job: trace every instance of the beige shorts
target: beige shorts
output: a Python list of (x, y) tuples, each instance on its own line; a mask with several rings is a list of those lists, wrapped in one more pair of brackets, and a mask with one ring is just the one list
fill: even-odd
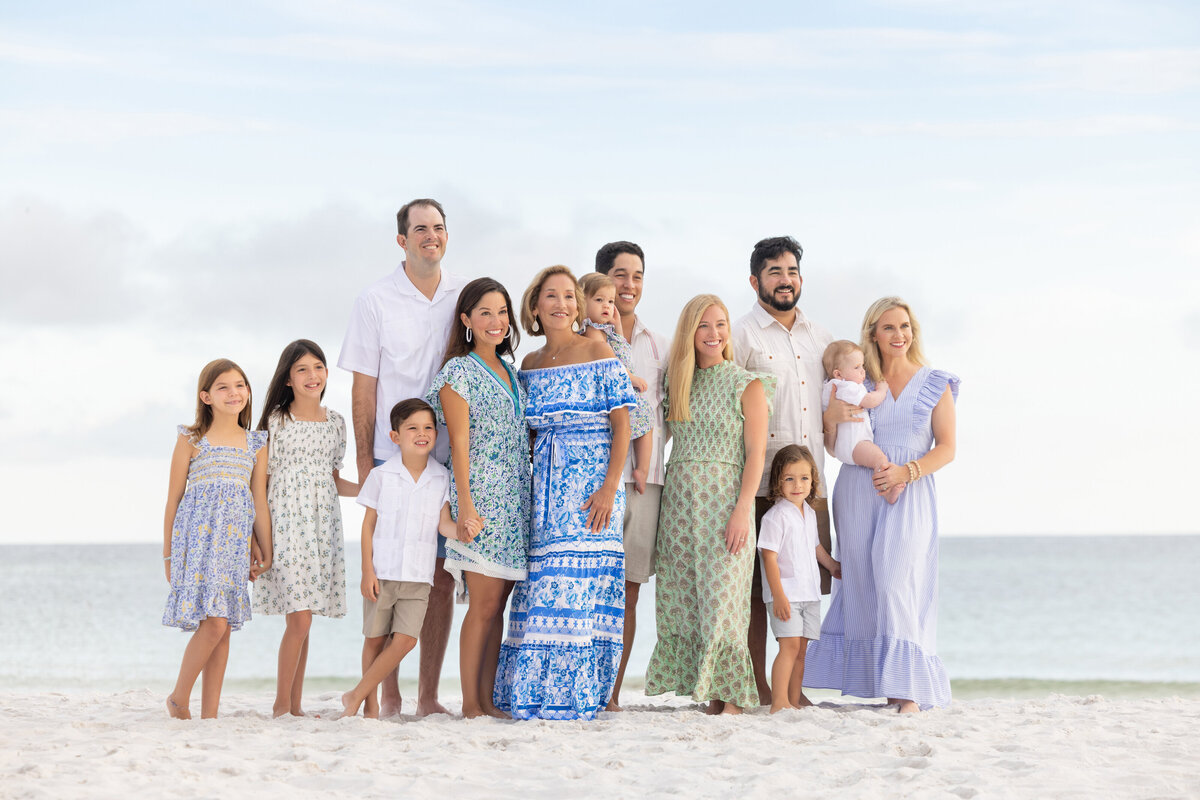
[(638, 494), (634, 483), (626, 483), (626, 505), (623, 522), (623, 536), (625, 555), (625, 581), (642, 584), (648, 582), (655, 570), (656, 540), (662, 489), (662, 485), (646, 484), (645, 494)]
[(390, 580), (380, 580), (380, 594), (375, 602), (363, 597), (363, 609), (364, 613), (363, 634), (366, 638), (377, 638), (396, 633), (418, 638), (425, 616), (431, 587), (428, 583)]

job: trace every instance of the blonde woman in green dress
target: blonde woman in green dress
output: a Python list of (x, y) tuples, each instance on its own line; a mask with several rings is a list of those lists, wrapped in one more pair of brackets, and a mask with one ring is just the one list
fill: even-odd
[(733, 363), (729, 317), (725, 304), (713, 294), (694, 297), (683, 309), (673, 340), (667, 374), (666, 407), (673, 443), (662, 499), (656, 567), (656, 618), (658, 639), (646, 673), (646, 695), (674, 692), (708, 702), (708, 713), (736, 714), (759, 701), (746, 639), (755, 543), (753, 524), (754, 499), (764, 466), (770, 396), (774, 388), (773, 378), (748, 372)]

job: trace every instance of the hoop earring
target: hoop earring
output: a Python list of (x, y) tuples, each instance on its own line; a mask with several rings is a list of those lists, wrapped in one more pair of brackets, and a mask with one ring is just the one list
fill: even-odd
[(536, 333), (540, 330), (538, 318), (534, 315), (531, 327), (531, 332)]
[(466, 327), (465, 339), (467, 343), (473, 342), (472, 341), (473, 336), (471, 327)]
[(513, 328), (511, 324), (508, 327), (504, 338), (511, 341), (513, 332)]

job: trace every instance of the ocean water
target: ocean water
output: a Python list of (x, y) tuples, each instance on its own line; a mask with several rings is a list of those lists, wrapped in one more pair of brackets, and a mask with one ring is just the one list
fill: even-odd
[[(1200, 561), (1200, 536), (943, 538), (941, 545), (939, 649), (957, 696), (1037, 696), (1052, 693), (1200, 697), (1200, 584), (1194, 572)], [(107, 691), (148, 687), (159, 691), (172, 685), (188, 635), (159, 624), (167, 592), (158, 545), (0, 546), (4, 570), (0, 590), (0, 685), (4, 690)], [(357, 558), (348, 559), (349, 614), (341, 620), (315, 618), (311, 634), (307, 689), (348, 688), (357, 679), (362, 639)], [(276, 649), (284, 625), (278, 617), (256, 617), (233, 636), (226, 683), (232, 688), (272, 690), (274, 683)], [(638, 687), (654, 643), (652, 583), (642, 591), (637, 642), (632, 653), (627, 686)], [(442, 680), (447, 691), (456, 692), (458, 623), (465, 608), (458, 606)], [(414, 685), (417, 668), (415, 653), (400, 668), (406, 685)]]

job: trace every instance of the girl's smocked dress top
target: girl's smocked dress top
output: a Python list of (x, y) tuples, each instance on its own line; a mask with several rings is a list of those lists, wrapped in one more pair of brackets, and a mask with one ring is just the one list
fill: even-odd
[(272, 522), (273, 560), (271, 569), (258, 578), (253, 587), (253, 610), (257, 613), (279, 615), (305, 610), (332, 618), (346, 615), (345, 565), (343, 523), (333, 472), (342, 468), (347, 442), (344, 417), (326, 408), (326, 421), (295, 420), (289, 412), (276, 412), (269, 417), (269, 478), (267, 496)]
[[(238, 630), (251, 615), (247, 586), (250, 566), (250, 543), (255, 513), (250, 481), (258, 450), (266, 445), (268, 433), (260, 431), (246, 431), (246, 448), (210, 445), (206, 436), (192, 442), (199, 451), (189, 464), (187, 485), (173, 522), (171, 548), (171, 587), (163, 617), (163, 624), (191, 631), (206, 617), (226, 618), (231, 629)], [(187, 426), (178, 426), (180, 435), (190, 436)]]

